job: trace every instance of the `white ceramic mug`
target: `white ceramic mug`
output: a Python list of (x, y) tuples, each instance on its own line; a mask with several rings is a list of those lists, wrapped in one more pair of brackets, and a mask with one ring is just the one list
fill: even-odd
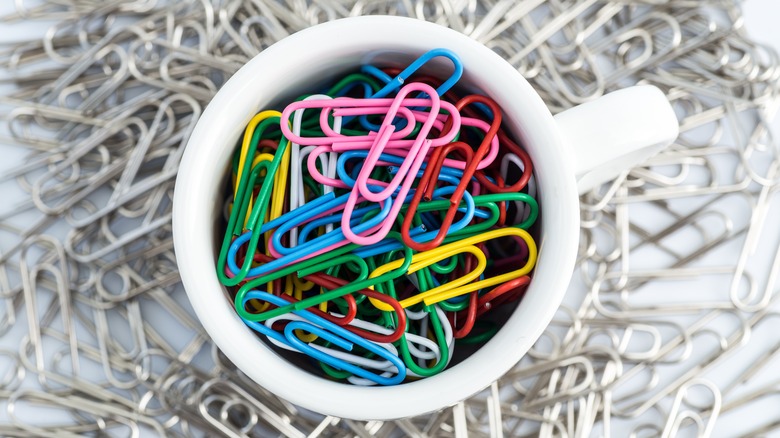
[[(614, 177), (666, 147), (678, 135), (678, 122), (662, 91), (650, 86), (632, 87), (552, 116), (539, 96), (513, 66), (481, 44), (457, 32), (432, 23), (401, 17), (369, 16), (338, 20), (303, 30), (267, 48), (238, 71), (216, 95), (199, 120), (182, 159), (174, 196), (173, 223), (175, 248), (182, 280), (197, 316), (218, 347), (244, 373), (271, 392), (295, 404), (325, 414), (356, 419), (391, 419), (422, 414), (455, 404), (488, 386), (518, 362), (542, 333), (562, 300), (573, 270), (579, 240), (579, 215), (578, 194)], [(226, 188), (223, 184), (231, 157), (246, 124), (255, 113), (293, 97), (366, 62), (384, 66), (404, 66), (429, 49), (449, 48), (460, 56), (465, 72), (459, 83), (488, 95), (502, 107), (504, 124), (532, 157), (539, 195), (541, 220), (538, 261), (529, 287), (521, 302), (497, 334), (470, 357), (435, 376), (390, 387), (364, 387), (335, 382), (310, 374), (279, 356), (244, 325), (216, 274), (216, 259), (222, 236), (216, 228)]]

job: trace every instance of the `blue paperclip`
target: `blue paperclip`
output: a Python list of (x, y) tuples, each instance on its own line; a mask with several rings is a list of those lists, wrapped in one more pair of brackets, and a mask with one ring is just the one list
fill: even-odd
[[(279, 231), (283, 228), (291, 228), (300, 223), (297, 216), (282, 224), (272, 236), (278, 239), (273, 241), (276, 248), (283, 256), (262, 265), (250, 269), (246, 277), (253, 277), (277, 270), (291, 263), (297, 262), (302, 258), (336, 243), (346, 240), (340, 228), (334, 230), (302, 245), (291, 248), (282, 247), (280, 238), (283, 233)], [(239, 249), (252, 238), (253, 231), (247, 231), (234, 240), (230, 245), (227, 258), (228, 268), (234, 273), (240, 272), (236, 260)], [(388, 198), (379, 213), (370, 219), (356, 226), (355, 231), (359, 233), (374, 227), (386, 219), (388, 213), (394, 201)], [(319, 206), (316, 210), (323, 212), (333, 208), (335, 201), (345, 203), (341, 199), (349, 195), (342, 195), (332, 201)], [(306, 206), (306, 204), (292, 211), (297, 211)]]
[[(338, 335), (305, 321), (294, 321), (287, 324), (285, 328), (285, 335), (289, 343), (314, 359), (378, 384), (387, 386), (401, 384), (406, 376), (406, 366), (400, 358), (378, 345), (352, 333), (331, 322), (332, 327), (340, 329), (344, 331)], [(300, 340), (293, 330), (303, 330), (321, 337), (327, 341), (333, 342), (341, 336), (351, 335), (346, 344), (338, 345), (338, 346), (350, 352), (354, 344), (392, 363), (398, 371), (394, 376), (388, 377), (373, 373), (347, 361), (327, 354)]]
[[(398, 75), (393, 78), (381, 89), (370, 97), (377, 98), (384, 97), (397, 90), (404, 84), (406, 80), (424, 65), (431, 60), (437, 57), (443, 57), (449, 59), (453, 64), (454, 70), (450, 77), (436, 89), (437, 95), (442, 96), (456, 84), (463, 74), (463, 66), (461, 61), (455, 52), (444, 48), (437, 48), (429, 51), (422, 55), (401, 71)], [(369, 69), (365, 72), (372, 75), (376, 72)]]
[[(454, 185), (458, 184), (463, 175), (463, 171), (459, 169), (446, 166), (442, 166), (437, 179), (441, 181), (444, 181)], [(485, 219), (490, 217), (490, 212), (478, 209), (475, 212), (475, 216), (480, 218)], [(485, 174), (485, 178), (492, 183), (496, 183), (495, 179)], [(438, 229), (439, 225), (434, 218), (436, 225), (429, 226), (430, 229)], [(422, 177), (424, 166), (417, 174), (418, 179)], [(389, 172), (393, 172), (396, 170), (389, 166)], [(504, 201), (504, 205), (509, 206), (509, 201)], [(471, 180), (476, 182), (477, 178), (472, 176)], [(421, 218), (427, 213), (421, 213)], [(459, 211), (463, 211), (461, 208)]]
[[(395, 385), (403, 382), (407, 373), (407, 368), (399, 357), (377, 344), (367, 340), (334, 323), (306, 310), (295, 310), (294, 314), (306, 321), (292, 321), (287, 324), (283, 335), (261, 323), (247, 320), (243, 320), (246, 325), (254, 330), (332, 367), (343, 370), (381, 385)], [(296, 330), (303, 330), (316, 335), (347, 351), (351, 351), (356, 345), (392, 363), (398, 371), (393, 377), (387, 377), (373, 373), (341, 359), (329, 355), (300, 340), (294, 332)], [(284, 306), (290, 303), (282, 298), (263, 291), (252, 290), (247, 293), (242, 305), (253, 299), (265, 301), (277, 306)]]
[[(335, 214), (323, 217), (310, 221), (303, 226), (299, 232), (298, 241), (300, 246), (308, 241), (308, 237), (313, 231), (322, 226), (329, 224), (335, 224), (341, 222), (341, 214)], [(354, 210), (353, 215), (350, 221), (350, 226), (354, 227), (360, 223), (363, 219), (364, 215), (371, 211), (380, 208), (375, 204), (369, 206)]]
[[(476, 209), (474, 205), (473, 199), (467, 191), (464, 195), (465, 208), (459, 209), (465, 216), (451, 226), (450, 232), (454, 232), (463, 228), (476, 216), (485, 219), (490, 216), (489, 212)], [(361, 257), (368, 257), (382, 254), (397, 249), (401, 249), (403, 245), (395, 239), (384, 239), (378, 243), (357, 249), (352, 252)], [(299, 232), (299, 245), (305, 245), (308, 237), (315, 229), (330, 223), (336, 223), (341, 221), (341, 215), (332, 215), (325, 217), (319, 218), (306, 224)], [(436, 233), (431, 231), (437, 228), (417, 227), (410, 229), (410, 236), (424, 241), (432, 239)], [(354, 215), (358, 218), (350, 221), (353, 226), (359, 223), (364, 213), (376, 208), (375, 206), (370, 206), (355, 210)], [(455, 186), (436, 189), (433, 196), (436, 198), (451, 194), (454, 190)], [(408, 195), (406, 202), (410, 200), (412, 195)]]
[[(441, 97), (454, 86), (461, 79), (464, 69), (460, 59), (455, 52), (444, 48), (437, 48), (429, 51), (422, 55), (410, 64), (395, 77), (391, 77), (375, 66), (371, 65), (365, 65), (361, 67), (361, 71), (375, 77), (386, 84), (384, 87), (372, 95), (371, 98), (378, 98), (385, 97), (393, 92), (397, 91), (413, 74), (429, 61), (437, 57), (443, 57), (448, 59), (452, 62), (454, 69), (449, 78), (436, 89), (436, 93)], [(366, 116), (361, 116), (359, 119), (362, 126), (371, 131), (377, 131), (380, 126), (376, 124), (371, 123)], [(406, 121), (403, 121), (399, 128), (405, 126)], [(416, 97), (425, 98), (424, 94)]]
[(383, 83), (386, 84), (390, 83), (394, 78), (379, 68), (375, 66), (370, 64), (365, 65), (361, 66), (361, 72), (371, 75), (378, 79)]
[[(261, 234), (278, 227), (282, 224), (290, 220), (299, 214), (298, 209), (294, 209), (270, 221), (263, 224), (260, 229)], [(334, 192), (329, 192), (310, 201), (303, 204), (300, 208), (313, 209), (318, 208), (336, 199)]]
[[(402, 249), (404, 245), (396, 239), (389, 238), (372, 245), (361, 247), (353, 251), (354, 254), (362, 258), (366, 258), (385, 254), (393, 251)], [(414, 228), (410, 229), (410, 236), (418, 237), (427, 231), (422, 225)]]
[[(338, 176), (341, 181), (351, 188), (356, 184), (356, 179), (363, 166), (363, 162), (368, 155), (369, 151), (365, 150), (351, 150), (339, 154), (337, 161), (336, 171)], [(384, 152), (380, 156), (380, 161), (388, 162), (394, 164), (401, 165), (406, 158)], [(356, 165), (349, 171), (346, 170), (346, 163), (350, 160), (357, 160)], [(370, 189), (382, 190), (384, 188), (377, 185), (369, 184)], [(396, 188), (395, 193), (401, 188)]]
[[(366, 82), (361, 80), (362, 81), (355, 81), (348, 84), (344, 87), (337, 93), (332, 97), (342, 97), (347, 95), (351, 90), (360, 85), (363, 89), (363, 96), (368, 99), (373, 94), (373, 90), (370, 84)], [(327, 94), (325, 91), (321, 94)]]
[[(299, 241), (297, 246), (290, 248), (282, 246), (281, 237), (291, 229), (322, 213), (346, 202), (349, 194), (344, 194), (331, 202), (314, 209), (304, 209), (305, 205), (294, 210), (298, 212), (294, 217), (278, 226), (271, 239), (276, 250), (281, 254), (286, 255), (294, 253), (300, 253), (303, 249), (308, 253), (328, 246), (340, 240), (346, 240), (340, 228), (334, 230), (307, 242)], [(394, 200), (386, 199), (377, 215), (361, 223), (364, 214), (358, 214), (354, 211), (350, 223), (356, 223), (354, 230), (359, 233), (378, 225), (387, 218)], [(360, 210), (368, 211), (379, 208), (378, 203)]]
[[(444, 188), (435, 189), (433, 193), (432, 199), (446, 199), (444, 196), (451, 194), (459, 183), (461, 179), (445, 174), (439, 174), (438, 181), (446, 182), (452, 185), (452, 188), (448, 189), (450, 191), (440, 191), (446, 189)], [(462, 213), (473, 214), (473, 216), (482, 219), (487, 219), (491, 217), (491, 213), (487, 211), (475, 208), (473, 213), (463, 208), (459, 208), (458, 211)], [(397, 172), (396, 168), (390, 166), (387, 171), (391, 174)], [(421, 178), (423, 174), (423, 169), (417, 172), (417, 178)], [(405, 202), (407, 203), (411, 201), (413, 194), (407, 196)], [(439, 229), (438, 223), (436, 226), (431, 226), (425, 225), (430, 229)], [(464, 192), (466, 195), (471, 196), (470, 192)], [(442, 167), (443, 170), (446, 167)]]

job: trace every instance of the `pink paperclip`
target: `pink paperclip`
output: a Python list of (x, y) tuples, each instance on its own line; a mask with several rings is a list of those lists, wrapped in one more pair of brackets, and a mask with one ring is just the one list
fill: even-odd
[(425, 159), (427, 151), (430, 147), (431, 141), (426, 139), (422, 143), (408, 172), (408, 176), (401, 185), (397, 197), (384, 221), (380, 223), (381, 227), (377, 230), (371, 229), (366, 231), (364, 234), (374, 233), (373, 235), (367, 236), (363, 236), (353, 233), (350, 227), (349, 221), (357, 201), (357, 187), (354, 187), (345, 205), (341, 223), (342, 232), (349, 241), (362, 245), (371, 245), (379, 242), (386, 236), (393, 224), (404, 203), (402, 201), (408, 193), (412, 184), (416, 180), (416, 175)]
[[(328, 111), (323, 110), (320, 115), (320, 129), (328, 136), (343, 142), (367, 142), (370, 144), (372, 139), (376, 136), (376, 132), (370, 132), (367, 134), (371, 139), (365, 139), (365, 136), (348, 136), (335, 131), (329, 124)], [(415, 125), (415, 118), (411, 109), (401, 106), (395, 116), (403, 115), (407, 122), (403, 129), (395, 132), (393, 138), (403, 138), (408, 136), (413, 132)], [(387, 113), (389, 107), (372, 107), (350, 108), (356, 110), (354, 115), (388, 114)], [(345, 117), (338, 112), (345, 108), (340, 108), (333, 111), (334, 118)]]
[[(334, 250), (351, 242), (348, 240), (342, 240), (329, 246), (310, 253), (297, 260), (296, 263), (319, 255)], [(324, 212), (311, 218), (312, 221), (332, 214), (339, 211), (343, 207), (338, 207), (331, 209)], [(275, 247), (273, 243), (273, 239), (269, 239), (269, 251), (273, 257), (280, 258), (283, 256)], [(383, 225), (381, 223), (367, 230), (366, 233), (371, 233), (379, 229)], [(365, 201), (360, 196), (357, 202), (358, 203)], [(380, 209), (384, 202), (380, 202)], [(276, 230), (273, 231), (275, 234)]]
[[(352, 188), (340, 179), (336, 179), (323, 175), (321, 171), (316, 167), (316, 159), (322, 160), (322, 154), (328, 153), (332, 153), (332, 146), (317, 146), (319, 147), (308, 146), (314, 148), (308, 155), (307, 166), (310, 174), (314, 180), (326, 187), (341, 188), (351, 189)], [(408, 148), (403, 150), (385, 150), (385, 153), (389, 153), (398, 156), (406, 156), (408, 152)], [(396, 164), (380, 160), (377, 163), (378, 166), (392, 166)], [(371, 180), (371, 184), (379, 185), (383, 186), (387, 184), (386, 182)]]
[(316, 167), (316, 161), (319, 156), (324, 153), (332, 152), (333, 150), (332, 146), (328, 145), (321, 146), (318, 146), (311, 152), (307, 158), (307, 166), (310, 174), (314, 180), (321, 184), (335, 188), (351, 188), (341, 180), (328, 177), (322, 174)]
[[(451, 117), (452, 121), (450, 130), (438, 138), (432, 139), (432, 147), (438, 147), (448, 144), (454, 140), (461, 127), (461, 118), (460, 114), (453, 104), (445, 101), (440, 101), (440, 107), (450, 114), (436, 114), (433, 127), (440, 131), (443, 127), (447, 119)], [(374, 141), (358, 140), (343, 141), (340, 139), (333, 142), (333, 150), (337, 152), (342, 152), (350, 150), (361, 150), (370, 149)], [(407, 149), (413, 145), (416, 139), (394, 139), (387, 142), (386, 149)], [(412, 111), (414, 115), (415, 120), (423, 122), (432, 116), (430, 112)], [(350, 114), (356, 115), (360, 114), (359, 110), (350, 108), (348, 113), (341, 113), (349, 109), (342, 109), (334, 111), (334, 115), (343, 116), (347, 116)], [(405, 152), (399, 155), (406, 155)]]
[[(322, 125), (323, 116), (326, 122), (324, 129), (328, 129), (327, 118), (329, 111), (333, 110), (336, 117), (335, 110), (344, 107), (359, 107), (363, 108), (380, 107), (390, 107), (396, 99), (387, 98), (377, 99), (359, 99), (341, 97), (329, 100), (306, 100), (294, 102), (288, 105), (283, 111), (280, 122), (280, 126), (284, 136), (291, 141), (301, 145), (322, 145), (332, 143), (334, 137), (351, 141), (372, 141), (377, 133), (371, 132), (366, 135), (346, 136), (333, 132), (329, 135), (324, 137), (304, 137), (294, 134), (289, 127), (289, 121), (292, 114), (296, 111), (303, 109), (322, 109), (325, 116), (321, 112), (320, 119)], [(429, 106), (430, 99), (406, 99), (409, 103), (402, 105), (406, 107), (423, 106)], [(402, 138), (410, 134), (415, 126), (411, 126), (394, 133), (393, 138)]]
[[(376, 112), (378, 108), (388, 108), (396, 99), (386, 98), (376, 99), (372, 98), (358, 99), (341, 97), (336, 99), (326, 100), (305, 100), (292, 103), (284, 109), (280, 122), (280, 126), (283, 133), (290, 141), (302, 145), (323, 145), (332, 143), (334, 137), (340, 139), (337, 141), (357, 141), (368, 142), (369, 146), (376, 134), (375, 132), (370, 132), (365, 135), (347, 136), (335, 132), (328, 125), (328, 115), (332, 110), (335, 117), (344, 116), (340, 111), (348, 111), (349, 114), (360, 115), (367, 114), (363, 109), (369, 109)], [(288, 124), (291, 114), (302, 109), (321, 109), (320, 119), (321, 127), (326, 134), (326, 137), (303, 137), (292, 132)], [(408, 98), (403, 100), (401, 107), (405, 108), (420, 107), (430, 107), (430, 99)], [(459, 125), (460, 116), (453, 104), (442, 102), (441, 108), (450, 113), (450, 117), (456, 118), (452, 123)], [(413, 124), (408, 123), (404, 128), (393, 133), (392, 140), (401, 139), (409, 135), (414, 129)], [(447, 144), (450, 140), (437, 139), (434, 145)], [(447, 116), (437, 114), (437, 118), (441, 116), (446, 120)], [(408, 117), (406, 110), (400, 110)], [(385, 109), (378, 114), (386, 113)]]
[[(440, 102), (438, 96), (433, 88), (423, 83), (412, 83), (403, 87), (396, 97), (396, 102), (389, 108), (388, 113), (382, 124), (360, 172), (344, 207), (341, 224), (342, 232), (349, 241), (362, 245), (369, 245), (379, 242), (387, 235), (403, 205), (403, 201), (410, 189), (433, 141), (427, 137), (437, 119), (440, 107)], [(424, 122), (397, 173), (391, 182), (382, 190), (378, 193), (371, 192), (368, 187), (369, 176), (385, 148), (394, 128), (392, 124), (393, 115), (402, 102), (404, 97), (413, 91), (421, 91), (431, 96), (430, 103), (430, 115)], [(390, 198), (397, 187), (399, 192), (386, 218), (381, 222), (378, 230), (369, 230), (361, 235), (354, 234), (350, 227), (350, 219), (360, 195), (370, 201), (376, 202)]]
[[(357, 177), (355, 186), (361, 195), (370, 201), (375, 202), (389, 198), (405, 177), (424, 141), (437, 121), (435, 115), (439, 114), (440, 102), (439, 98), (431, 86), (421, 83), (411, 83), (400, 89), (393, 103), (389, 108), (365, 160), (364, 165)], [(386, 187), (377, 193), (371, 191), (368, 187), (369, 177), (388, 143), (395, 128), (393, 121), (398, 108), (402, 105), (404, 98), (410, 93), (417, 91), (432, 93), (430, 101), (430, 113), (424, 122), (398, 171)]]

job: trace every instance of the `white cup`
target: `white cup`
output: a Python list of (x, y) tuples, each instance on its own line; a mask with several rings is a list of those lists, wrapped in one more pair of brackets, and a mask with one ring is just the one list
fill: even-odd
[[(194, 310), (215, 343), (236, 366), (264, 388), (296, 405), (325, 414), (361, 420), (385, 420), (417, 415), (448, 407), (482, 390), (514, 366), (541, 335), (560, 303), (571, 278), (578, 246), (579, 207), (577, 195), (647, 159), (672, 142), (678, 134), (678, 122), (663, 93), (653, 86), (633, 87), (604, 96), (553, 117), (537, 93), (511, 65), (483, 45), (463, 35), (439, 25), (408, 18), (380, 16), (366, 16), (333, 21), (303, 30), (269, 47), (246, 64), (220, 90), (201, 116), (184, 153), (177, 179), (173, 211), (174, 244), (181, 276)], [(448, 48), (459, 55), (465, 70), (460, 83), (489, 96), (502, 107), (504, 124), (532, 157), (539, 194), (541, 217), (538, 263), (525, 296), (497, 334), (470, 357), (437, 375), (409, 383), (385, 387), (362, 387), (331, 381), (304, 371), (278, 355), (241, 321), (216, 274), (216, 258), (222, 236), (216, 228), (225, 194), (225, 178), (232, 153), (250, 118), (259, 111), (312, 90), (312, 83), (322, 83), (366, 62), (384, 66), (403, 66), (432, 48)]]

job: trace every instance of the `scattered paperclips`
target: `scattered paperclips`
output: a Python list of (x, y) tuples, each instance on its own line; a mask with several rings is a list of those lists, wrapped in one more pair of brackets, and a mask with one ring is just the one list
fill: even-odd
[[(150, 436), (425, 437), (486, 436), (706, 436), (710, 434), (752, 436), (776, 434), (780, 424), (767, 406), (780, 394), (776, 375), (777, 325), (778, 201), (778, 143), (769, 129), (778, 109), (780, 59), (774, 51), (748, 38), (738, 0), (619, 1), (567, 0), (351, 0), (339, 1), (197, 0), (47, 1), (13, 0), (0, 7), (0, 22), (9, 36), (0, 45), (0, 194), (0, 353), (0, 435), (22, 437), (104, 435)], [(364, 14), (402, 15), (428, 20), (470, 35), (512, 62), (555, 112), (633, 83), (652, 83), (666, 92), (680, 119), (682, 134), (675, 145), (645, 165), (582, 197), (581, 269), (553, 323), (517, 367), (484, 392), (449, 409), (422, 417), (383, 422), (361, 422), (322, 416), (294, 407), (254, 384), (215, 349), (192, 314), (181, 289), (171, 243), (170, 204), (179, 157), (202, 108), (230, 75), (251, 57), (280, 39), (317, 22)], [(304, 300), (309, 311), (378, 344), (394, 345), (408, 376), (423, 376), (462, 359), (469, 337), (492, 332), (476, 315), (498, 312), (501, 299), (518, 299), (527, 277), (430, 305), (430, 312), (399, 304), (442, 273), (413, 275), (398, 285), (389, 318), (420, 329), (420, 334), (394, 330), (383, 322), (356, 322), (357, 311), (383, 312), (373, 304), (393, 282), (368, 279), (376, 268), (405, 258), (404, 245), (422, 251), (432, 240), (469, 227), (468, 215), (492, 228), (534, 214), (535, 207), (519, 196), (503, 203), (468, 190), (452, 205), (467, 162), (479, 161), (473, 180), (494, 193), (516, 192), (523, 186), (535, 197), (530, 161), (519, 146), (500, 158), (490, 155), (512, 140), (500, 131), (480, 161), (475, 147), (443, 146), (435, 166), (422, 166), (416, 177), (437, 173), (441, 181), (398, 214), (421, 217), (401, 227), (388, 246), (371, 250), (393, 254), (370, 266), (370, 250), (322, 268), (307, 267), (306, 280), (289, 284), (267, 276), (257, 290), (294, 292), (283, 296), (288, 305)], [(292, 143), (288, 176), (298, 190), (296, 208), (354, 187), (369, 146), (338, 151)], [(341, 216), (327, 211), (309, 222), (280, 224), (285, 233), (274, 243), (274, 229), (258, 230), (258, 240), (279, 254), (257, 253), (250, 264), (266, 263), (339, 228)], [(367, 99), (385, 90), (391, 100), (401, 69), (366, 69), (320, 93), (331, 98)], [(382, 124), (378, 116), (332, 115), (323, 127), (343, 136), (365, 135)], [(379, 156), (373, 170), (389, 170), (386, 182), (369, 174), (363, 192), (380, 194), (407, 157), (388, 147)], [(459, 108), (462, 128), (481, 138), (493, 122), (477, 104)], [(513, 237), (503, 237), (501, 245), (476, 247), (506, 260), (525, 260), (527, 248)], [(321, 138), (317, 108), (292, 113), (302, 123), (295, 135)], [(427, 116), (423, 104), (398, 108), (398, 133)], [(341, 355), (380, 377), (396, 370), (389, 362)], [(435, 262), (429, 269), (478, 272), (481, 263), (470, 254), (461, 265)], [(305, 291), (323, 288), (337, 304), (332, 315)], [(362, 290), (337, 298), (349, 285), (339, 277), (367, 280)], [(37, 39), (15, 30), (20, 22), (43, 25)], [(442, 80), (460, 74), (452, 60), (441, 59)], [(452, 223), (428, 221), (429, 212), (455, 214)], [(375, 219), (392, 204), (355, 212)], [(278, 315), (261, 323), (284, 330), (285, 320)], [(446, 114), (433, 122), (436, 135), (445, 134)], [(259, 149), (272, 156), (279, 143), (264, 140)], [(305, 343), (313, 337), (291, 327), (292, 336)], [(314, 188), (323, 181), (343, 181), (343, 187)], [(271, 163), (249, 163), (261, 175)], [(280, 208), (270, 192), (266, 212)], [(421, 80), (444, 93), (443, 81)], [(376, 384), (352, 375), (352, 384)], [(346, 130), (353, 117), (360, 131)], [(340, 379), (341, 370), (321, 368)]]

